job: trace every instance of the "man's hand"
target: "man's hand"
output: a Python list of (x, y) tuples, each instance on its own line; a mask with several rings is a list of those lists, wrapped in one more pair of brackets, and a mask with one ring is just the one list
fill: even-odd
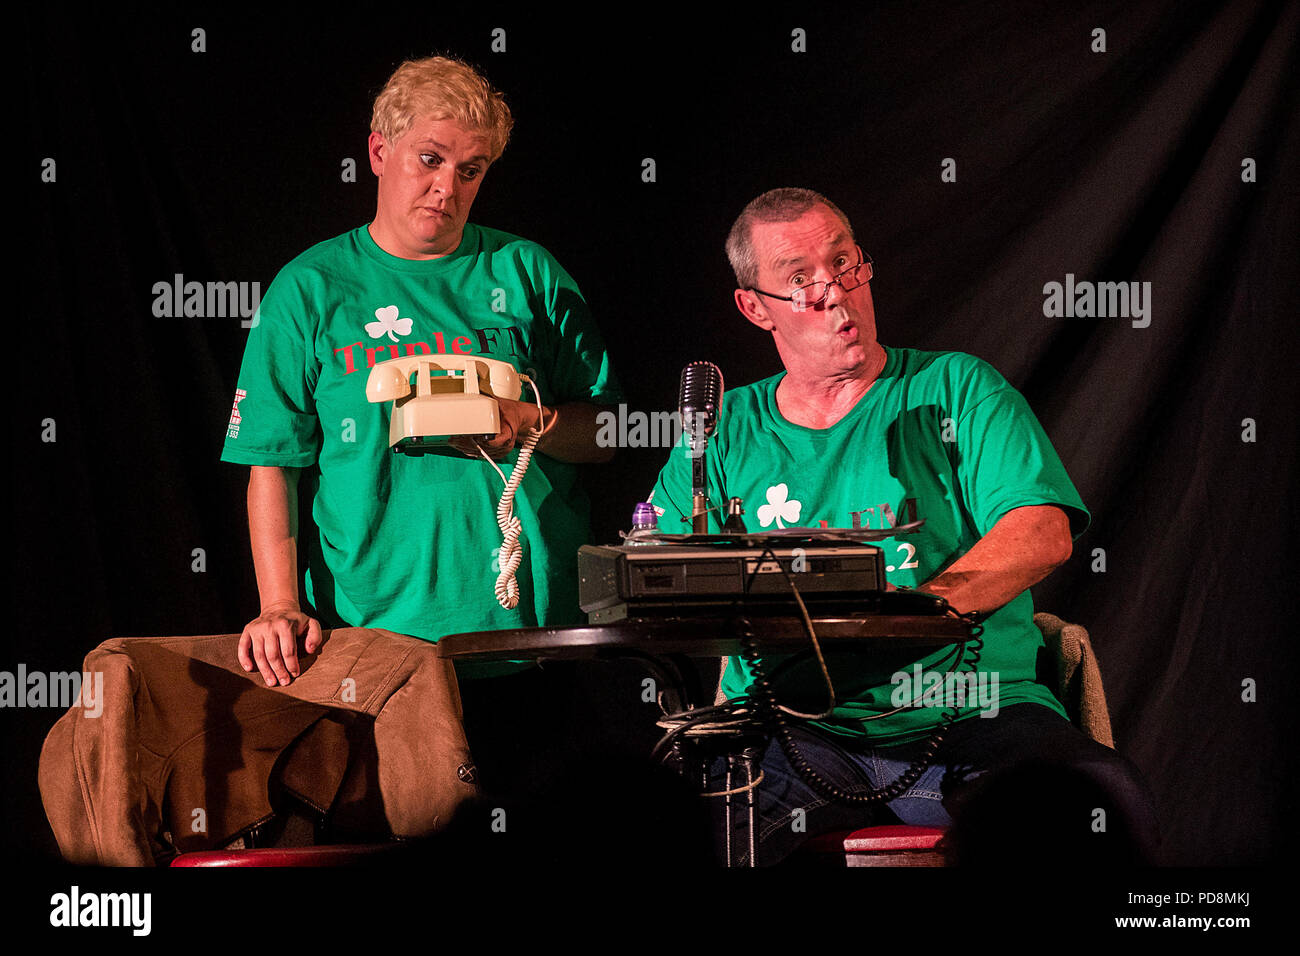
[[(497, 434), (491, 438), (474, 440), (466, 436), (456, 436), (448, 443), (459, 452), (473, 458), (481, 458), (478, 450), (480, 446), (493, 460), (502, 461), (516, 445), (524, 442), (531, 432), (538, 429), (539, 413), (537, 404), (506, 399), (498, 399), (501, 427)], [(545, 420), (548, 426), (554, 421), (553, 411), (546, 409)]]
[(264, 608), (260, 616), (243, 629), (238, 647), (238, 658), (245, 671), (252, 672), (255, 663), (268, 686), (287, 685), (300, 674), (297, 647), (297, 637), (306, 632), (305, 651), (309, 654), (315, 653), (324, 642), (319, 622), (302, 612), (298, 605), (280, 604)]

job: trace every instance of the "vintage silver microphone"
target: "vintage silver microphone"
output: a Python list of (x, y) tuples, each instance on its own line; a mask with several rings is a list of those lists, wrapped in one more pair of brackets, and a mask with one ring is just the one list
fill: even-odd
[(697, 361), (688, 364), (682, 371), (679, 392), (679, 412), (683, 428), (686, 432), (688, 453), (692, 460), (692, 533), (704, 534), (708, 533), (708, 514), (709, 508), (707, 486), (706, 451), (709, 439), (715, 431), (724, 391), (724, 381), (721, 371), (715, 364), (705, 361)]

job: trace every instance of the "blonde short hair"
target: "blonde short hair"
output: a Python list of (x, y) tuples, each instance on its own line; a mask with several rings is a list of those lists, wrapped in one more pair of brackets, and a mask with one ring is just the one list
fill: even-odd
[(436, 120), (450, 120), (487, 136), (491, 152), (490, 160), (495, 161), (504, 151), (514, 120), (501, 92), (494, 89), (478, 71), (460, 60), (440, 56), (403, 62), (391, 76), (375, 100), (370, 129), (381, 133), (391, 144), (409, 130), (418, 116), (429, 116)]

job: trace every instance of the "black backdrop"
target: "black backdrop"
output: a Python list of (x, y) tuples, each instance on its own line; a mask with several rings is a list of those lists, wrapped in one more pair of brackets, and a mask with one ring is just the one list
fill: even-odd
[[(970, 352), (988, 360), (1029, 398), (1095, 518), (1069, 562), (1035, 590), (1038, 605), (1089, 627), (1103, 667), (1118, 744), (1148, 775), (1165, 826), (1167, 864), (1255, 863), (1279, 859), (1287, 841), (1295, 630), (1282, 611), (1295, 589), (1283, 546), (1294, 534), (1297, 207), (1297, 5), (1097, 2), (1080, 5), (954, 3), (720, 16), (680, 11), (595, 19), (457, 6), (405, 17), (233, 15), (218, 6), (152, 16), (34, 13), (12, 35), (24, 76), (16, 126), (25, 237), (14, 332), (9, 524), (15, 531), (10, 627), (0, 669), (73, 670), (93, 645), (111, 636), (236, 632), (257, 610), (243, 504), (246, 470), (217, 462), (246, 333), (237, 319), (155, 318), (156, 281), (269, 281), (300, 250), (370, 219), (376, 192), (364, 155), (371, 99), (400, 59), (445, 51), (476, 62), (507, 95), (518, 120), (513, 140), (481, 190), (473, 219), (544, 243), (578, 279), (602, 327), (634, 410), (671, 409), (682, 364), (710, 357), (739, 385), (779, 369), (772, 343), (735, 313), (722, 238), (744, 202), (771, 186), (804, 185), (825, 192), (844, 208), (878, 267), (873, 286), (882, 342)], [(39, 745), (57, 710), (0, 711), (5, 746), (4, 848), (45, 860), (57, 857), (34, 783)], [(1044, 284), (1070, 273), (1082, 280), (1151, 282), (1152, 321), (1044, 317)], [(641, 448), (588, 471), (597, 540), (611, 541), (657, 473), (664, 452)], [(612, 735), (652, 732), (634, 672), (613, 666), (581, 684)], [(344, 159), (357, 161), (356, 183), (341, 179)], [(205, 549), (206, 571), (192, 571), (192, 549)], [(806, 30), (806, 53), (792, 50), (794, 29)], [(505, 52), (491, 50), (493, 29), (505, 30)], [(655, 160), (655, 182), (642, 181), (643, 159)], [(41, 440), (44, 420), (54, 419), (57, 441)], [(955, 159), (956, 182), (941, 178), (945, 158)], [(46, 158), (55, 159), (55, 182), (41, 181)], [(192, 51), (193, 29), (203, 29), (206, 51)]]

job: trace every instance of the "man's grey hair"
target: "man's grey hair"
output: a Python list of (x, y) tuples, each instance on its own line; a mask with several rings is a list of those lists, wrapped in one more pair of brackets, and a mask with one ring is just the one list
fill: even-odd
[(792, 222), (818, 204), (824, 205), (842, 221), (851, 239), (854, 233), (846, 215), (832, 202), (821, 194), (809, 189), (788, 187), (774, 189), (762, 194), (748, 203), (734, 223), (727, 238), (725, 249), (739, 287), (743, 289), (755, 288), (758, 280), (758, 264), (752, 241), (753, 226), (757, 223)]

